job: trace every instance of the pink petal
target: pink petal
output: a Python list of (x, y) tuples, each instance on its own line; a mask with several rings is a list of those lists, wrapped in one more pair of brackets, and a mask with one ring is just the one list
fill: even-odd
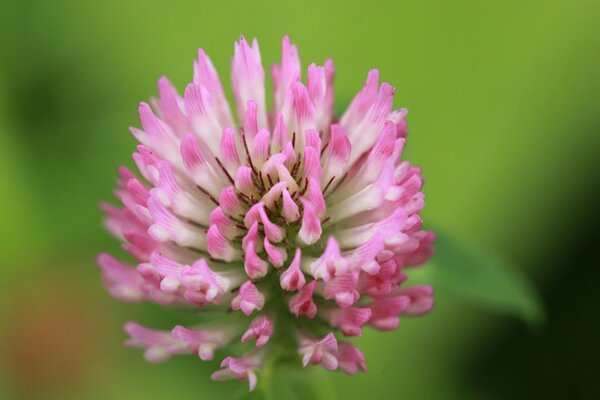
[(301, 197), (301, 200), (303, 207), (302, 225), (298, 234), (299, 239), (304, 243), (308, 245), (312, 244), (319, 240), (321, 236), (322, 232), (321, 223), (318, 217), (315, 209), (313, 205), (308, 201)]
[(247, 274), (251, 279), (256, 279), (264, 277), (268, 271), (268, 264), (257, 255), (254, 246), (254, 242), (249, 242), (244, 255), (244, 267)]
[(301, 249), (297, 248), (295, 254), (294, 259), (286, 271), (283, 272), (280, 278), (280, 282), (282, 289), (289, 291), (295, 291), (301, 288), (305, 285), (305, 278), (303, 274), (300, 269), (301, 255)]
[(301, 288), (298, 293), (293, 296), (290, 300), (289, 305), (290, 309), (294, 315), (299, 316), (304, 314), (313, 319), (316, 315), (317, 311), (317, 307), (312, 298), (316, 285), (316, 280), (313, 280), (308, 284)]
[(260, 310), (263, 308), (265, 301), (264, 295), (261, 293), (251, 281), (246, 281), (240, 288), (237, 296), (233, 298), (231, 303), (232, 309), (237, 310), (241, 309), (244, 314), (248, 316), (255, 310)]

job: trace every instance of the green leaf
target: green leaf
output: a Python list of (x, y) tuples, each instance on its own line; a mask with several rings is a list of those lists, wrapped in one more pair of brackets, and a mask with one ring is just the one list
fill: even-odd
[(438, 233), (435, 245), (436, 252), (428, 268), (432, 282), (438, 292), (457, 296), (494, 310), (519, 317), (531, 325), (538, 325), (543, 319), (543, 309), (536, 288), (520, 268), (504, 261), (498, 256), (488, 251), (466, 247), (447, 235)]

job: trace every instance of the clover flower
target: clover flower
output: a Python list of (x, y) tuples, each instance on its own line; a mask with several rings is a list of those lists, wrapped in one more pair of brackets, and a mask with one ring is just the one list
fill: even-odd
[(271, 110), (266, 107), (265, 76), (256, 39), (250, 44), (242, 37), (236, 44), (231, 70), (236, 113), (232, 113), (220, 80), (208, 56), (200, 49), (194, 67), (194, 76), (181, 97), (165, 77), (158, 79), (158, 98), (138, 106), (141, 129), (130, 128), (139, 144), (133, 156), (141, 177), (121, 166), (116, 194), (124, 207), (103, 206), (108, 230), (124, 242), (123, 248), (137, 260), (131, 265), (103, 253), (98, 259), (106, 286), (113, 296), (125, 302), (151, 301), (163, 305), (185, 306), (205, 312), (197, 327), (176, 326), (170, 331), (156, 331), (130, 321), (124, 328), (130, 337), (126, 345), (144, 348), (147, 360), (158, 363), (176, 354), (195, 353), (203, 360), (211, 360), (222, 347), (233, 353), (226, 357), (212, 379), (248, 380), (251, 391), (255, 386), (263, 363), (279, 345), (301, 365), (320, 364), (327, 370), (340, 369), (350, 374), (366, 370), (364, 355), (352, 344), (338, 339), (360, 335), (367, 324), (382, 331), (398, 328), (400, 315), (421, 315), (433, 308), (432, 289), (428, 286), (407, 286), (406, 268), (424, 263), (431, 256), (434, 233), (422, 230), (419, 212), (424, 204), (421, 170), (400, 159), (406, 138), (406, 109), (392, 110), (394, 87), (379, 81), (379, 71), (371, 70), (363, 87), (339, 119), (333, 115), (333, 61), (327, 60), (323, 66), (310, 65), (303, 84), (298, 52), (287, 36), (283, 38), (281, 64), (271, 67), (274, 90)]

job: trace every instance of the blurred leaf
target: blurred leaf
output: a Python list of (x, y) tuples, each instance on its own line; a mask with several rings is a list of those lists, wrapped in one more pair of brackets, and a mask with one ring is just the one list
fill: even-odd
[[(5, 235), (0, 243), (0, 252), (5, 262), (14, 258), (23, 259), (23, 251), (31, 248), (32, 243), (37, 244), (42, 240), (42, 236), (45, 230), (40, 230), (37, 223), (38, 211), (34, 193), (29, 183), (29, 177), (24, 167), (26, 163), (19, 148), (14, 144), (13, 137), (9, 135), (14, 129), (9, 120), (5, 105), (4, 90), (4, 82), (0, 82), (0, 191), (1, 195), (0, 204), (0, 226), (4, 232), (11, 233)], [(10, 269), (10, 263), (6, 262), (0, 265), (0, 276), (6, 270)]]
[(431, 263), (430, 271), (433, 283), (440, 291), (459, 296), (483, 306), (516, 316), (533, 325), (540, 323), (543, 318), (543, 311), (539, 296), (533, 284), (521, 269), (504, 261), (498, 256), (482, 250), (470, 248), (459, 243), (454, 238), (442, 233), (437, 236), (435, 247), (436, 253)]

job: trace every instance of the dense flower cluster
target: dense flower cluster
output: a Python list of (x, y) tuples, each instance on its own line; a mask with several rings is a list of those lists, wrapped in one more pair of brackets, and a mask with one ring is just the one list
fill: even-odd
[(150, 301), (160, 304), (214, 309), (225, 317), (227, 310), (241, 310), (224, 318), (212, 317), (210, 325), (188, 328), (178, 325), (170, 331), (156, 331), (132, 322), (125, 325), (129, 346), (144, 348), (147, 361), (160, 362), (175, 354), (197, 353), (201, 360), (212, 360), (216, 350), (226, 347), (239, 353), (225, 358), (212, 378), (248, 380), (251, 391), (256, 385), (257, 373), (277, 342), (296, 345), (289, 352), (298, 354), (302, 365), (320, 364), (327, 370), (340, 369), (350, 374), (367, 369), (361, 351), (350, 342), (338, 341), (342, 337), (360, 336), (365, 324), (384, 331), (398, 328), (400, 315), (424, 315), (433, 305), (431, 286), (406, 286), (405, 268), (422, 264), (432, 253), (433, 232), (423, 231), (418, 213), (424, 205), (421, 170), (400, 159), (406, 136), (405, 109), (392, 110), (394, 87), (380, 82), (378, 70), (370, 70), (366, 82), (339, 120), (333, 116), (333, 62), (327, 59), (324, 66), (309, 65), (305, 84), (301, 80), (301, 67), (296, 47), (283, 37), (281, 64), (272, 66), (274, 92), (271, 111), (266, 108), (265, 77), (257, 42), (237, 41), (232, 66), (232, 83), (239, 125), (235, 122), (217, 73), (204, 51), (199, 49), (193, 80), (181, 97), (165, 77), (158, 81), (159, 98), (138, 107), (142, 129), (130, 129), (140, 144), (133, 156), (141, 178), (122, 166), (116, 194), (125, 207), (104, 206), (107, 229), (124, 242), (123, 246), (137, 261), (137, 266), (124, 263), (105, 253), (98, 257), (105, 283), (112, 296), (127, 302)]

